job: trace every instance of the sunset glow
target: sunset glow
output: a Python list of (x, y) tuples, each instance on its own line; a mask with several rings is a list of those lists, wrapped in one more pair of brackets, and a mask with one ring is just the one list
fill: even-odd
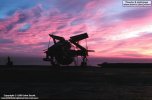
[[(90, 53), (90, 57), (112, 57), (135, 58), (152, 58), (152, 7), (122, 7), (122, 0), (0, 0), (0, 55), (13, 55), (22, 56), (31, 55), (41, 57), (43, 58), (44, 55), (42, 50), (46, 49), (48, 45), (49, 38), (50, 38), (48, 34), (53, 33), (53, 34), (65, 37), (67, 39), (72, 36), (86, 32), (88, 33), (89, 37), (87, 40), (89, 49), (95, 50), (97, 52)], [(85, 45), (85, 41), (81, 43)]]

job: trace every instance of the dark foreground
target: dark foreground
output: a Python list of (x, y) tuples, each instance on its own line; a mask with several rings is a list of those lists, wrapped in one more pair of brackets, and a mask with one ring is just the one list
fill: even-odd
[(85, 99), (96, 100), (94, 99), (107, 100), (152, 100), (152, 68), (149, 64), (150, 67), (141, 67), (141, 66), (138, 68), (133, 66), (125, 67), (116, 67), (116, 65), (112, 67), (103, 66), (105, 67), (98, 68), (86, 67), (88, 68), (74, 67), (64, 67), (56, 68), (45, 66), (15, 66), (11, 67), (1, 66), (0, 69), (0, 97), (4, 97), (4, 94), (8, 95), (15, 94), (24, 94), (28, 95), (29, 94), (34, 95), (40, 99), (47, 99), (51, 100), (58, 99), (71, 99), (69, 100), (77, 99), (81, 99), (81, 100)]

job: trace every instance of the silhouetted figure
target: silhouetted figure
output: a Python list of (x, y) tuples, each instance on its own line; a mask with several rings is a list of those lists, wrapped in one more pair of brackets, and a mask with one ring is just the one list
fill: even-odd
[(13, 62), (11, 60), (9, 56), (7, 57), (7, 61), (6, 65), (11, 66), (13, 66)]

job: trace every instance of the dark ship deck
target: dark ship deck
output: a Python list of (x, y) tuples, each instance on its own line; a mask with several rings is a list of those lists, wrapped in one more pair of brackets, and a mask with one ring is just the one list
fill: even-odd
[[(152, 69), (151, 64), (145, 64), (142, 68), (141, 65), (143, 64), (131, 64), (125, 65), (125, 67), (121, 66), (124, 64), (110, 64), (100, 67), (84, 67), (70, 66), (66, 67), (66, 66), (62, 67), (40, 66), (10, 66), (12, 67), (2, 66), (0, 68), (0, 94), (1, 98), (4, 94), (34, 94), (41, 99), (47, 99), (51, 100), (58, 99), (88, 99), (92, 100), (96, 99), (105, 100), (151, 100), (152, 98)], [(134, 67), (136, 66), (141, 66), (139, 67)]]

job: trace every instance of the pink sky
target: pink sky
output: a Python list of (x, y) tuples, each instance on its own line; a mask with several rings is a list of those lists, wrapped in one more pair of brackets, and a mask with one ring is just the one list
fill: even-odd
[[(0, 51), (0, 55), (21, 55), (31, 55), (40, 57), (44, 58), (43, 50), (47, 48), (49, 38), (48, 34), (53, 33), (56, 35), (62, 36), (67, 39), (71, 36), (87, 32), (89, 36), (87, 40), (89, 49), (95, 50), (95, 53), (90, 53), (90, 57), (106, 57), (137, 58), (152, 58), (152, 7), (122, 7), (122, 0), (107, 0), (109, 1), (101, 0), (56, 0), (31, 0), (33, 1), (27, 0), (23, 0), (23, 3), (19, 0), (15, 0), (11, 1), (7, 0), (5, 1), (0, 1), (1, 8), (0, 17), (0, 44), (1, 48)], [(80, 43), (85, 44), (84, 41)], [(31, 4), (28, 3), (31, 2)]]

